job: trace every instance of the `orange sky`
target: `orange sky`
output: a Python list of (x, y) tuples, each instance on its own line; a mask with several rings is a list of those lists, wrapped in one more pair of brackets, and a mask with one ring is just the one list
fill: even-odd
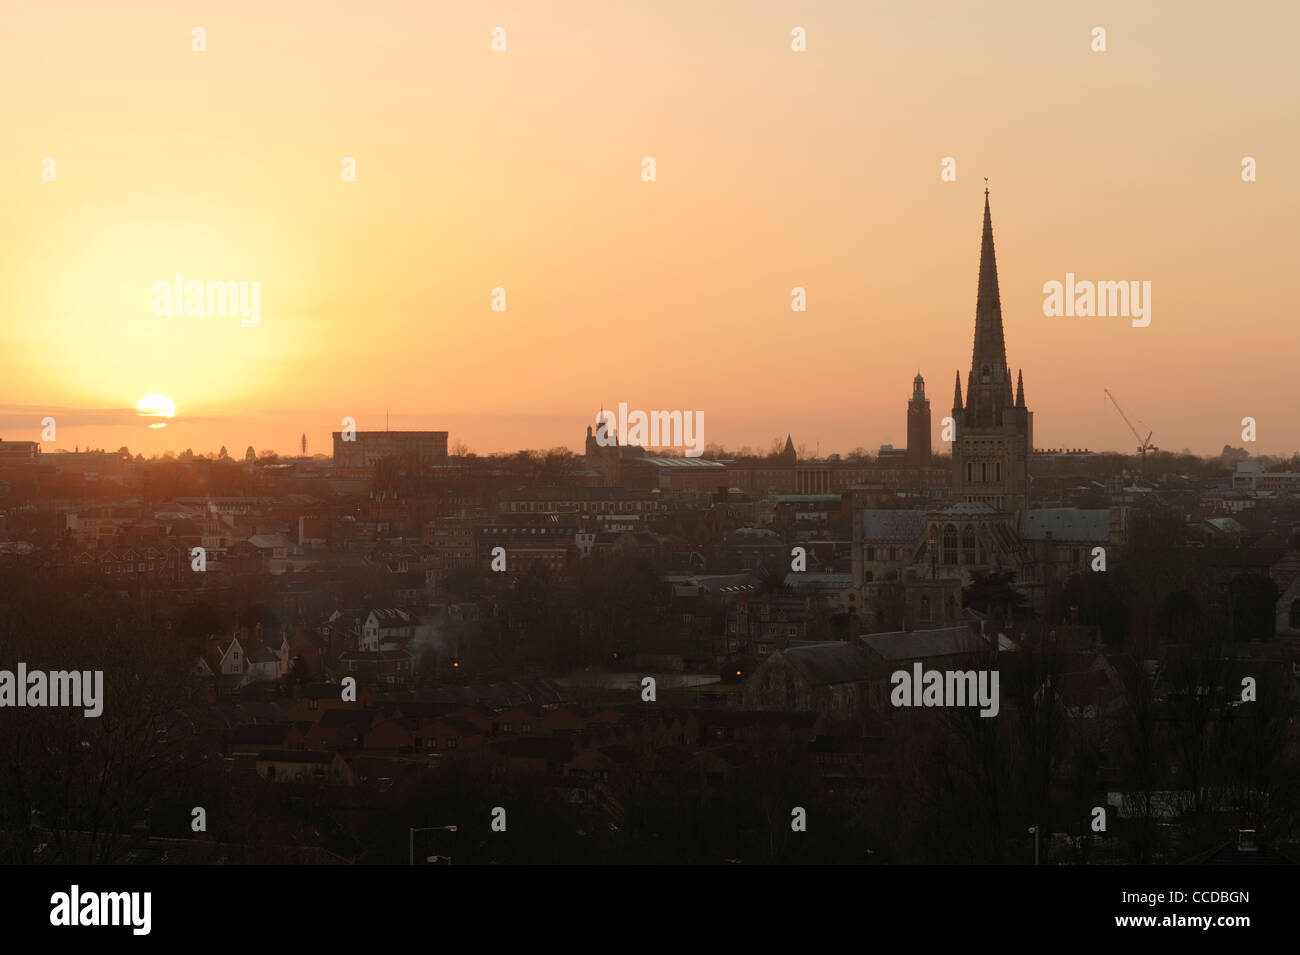
[[(1296, 3), (1008, 3), (524, 2), (514, 4), (80, 3), (8, 1), (0, 43), (0, 188), (7, 226), (0, 234), (0, 438), (37, 440), (45, 413), (61, 421), (55, 446), (295, 450), (301, 432), (321, 452), (345, 415), (370, 428), (441, 428), (478, 451), (578, 447), (599, 406), (704, 411), (706, 441), (763, 448), (788, 432), (811, 453), (905, 442), (905, 405), (918, 367), (933, 401), (936, 446), (956, 370), (970, 366), (984, 176), (989, 176), (1009, 363), (1023, 368), (1037, 445), (1131, 450), (1135, 441), (1101, 395), (1107, 386), (1164, 448), (1209, 452), (1241, 443), (1241, 418), (1257, 418), (1259, 453), (1300, 449), (1294, 262), (1300, 218), (1300, 92), (1291, 44), (1300, 27)], [(1042, 285), (1070, 271), (1080, 279), (1151, 281), (1154, 320), (1144, 329), (1118, 318), (1044, 318)], [(235, 317), (155, 317), (152, 286), (179, 271), (192, 280), (259, 280), (261, 323), (248, 329)], [(151, 392), (171, 397), (178, 416), (158, 431), (128, 411)], [(808, 312), (790, 312), (791, 287), (807, 288)], [(1107, 53), (1090, 51), (1092, 27), (1107, 29)], [(1241, 181), (1242, 157), (1258, 160), (1258, 182)], [(492, 27), (506, 27), (506, 53), (490, 51)], [(658, 181), (641, 181), (641, 157), (656, 158)], [(807, 53), (789, 49), (794, 26), (807, 29)], [(357, 182), (341, 181), (342, 157), (357, 158)], [(940, 181), (940, 160), (956, 158), (957, 182)], [(491, 312), (491, 289), (506, 288), (507, 311)], [(190, 50), (193, 27), (206, 29), (206, 53)], [(41, 181), (45, 156), (55, 158), (57, 180)]]

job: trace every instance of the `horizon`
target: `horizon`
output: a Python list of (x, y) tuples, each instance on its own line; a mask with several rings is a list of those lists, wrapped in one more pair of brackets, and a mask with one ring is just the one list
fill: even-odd
[[(1289, 258), (1300, 186), (1283, 172), (1300, 132), (1275, 118), (1296, 111), (1286, 24), (1300, 27), (1300, 9), (1275, 4), (1278, 28), (1263, 34), (1228, 9), (1100, 4), (1087, 13), (1015, 2), (972, 18), (960, 2), (875, 11), (844, 2), (791, 13), (783, 4), (577, 3), (558, 14), (510, 3), (494, 13), (403, 5), (401, 17), (291, 4), (271, 15), (243, 0), (208, 16), (206, 50), (191, 50), (190, 23), (157, 1), (119, 10), (86, 8), (70, 23), (57, 8), (21, 7), (0, 45), (13, 85), (0, 107), (17, 148), (0, 156), (12, 224), (0, 261), (0, 297), (10, 305), (0, 338), (0, 437), (39, 441), (44, 416), (58, 420), (58, 444), (164, 449), (240, 443), (287, 453), (303, 433), (320, 449), (345, 416), (376, 431), (391, 408), (393, 427), (444, 430), (482, 453), (577, 445), (599, 406), (697, 409), (708, 416), (704, 442), (762, 448), (778, 433), (809, 449), (902, 446), (912, 374), (925, 377), (936, 447), (954, 372), (968, 371), (980, 240), (980, 202), (989, 177), (1009, 366), (1022, 370), (1039, 446), (1113, 448), (1137, 443), (1102, 391), (1107, 387), (1155, 444), (1209, 455), (1241, 441), (1243, 417), (1258, 421), (1257, 454), (1293, 454), (1300, 396), (1291, 385)], [(1047, 317), (1045, 286), (1075, 281), (1140, 285), (1150, 326), (1115, 317)], [(173, 280), (241, 284), (227, 311), (190, 317), (168, 290)], [(162, 429), (135, 410), (144, 397), (164, 397), (176, 410)], [(507, 50), (493, 53), (488, 32), (498, 20), (509, 25)], [(100, 77), (88, 90), (48, 80), (66, 74)], [(1108, 50), (1089, 49), (1094, 20), (1108, 28)], [(791, 52), (791, 24), (807, 30), (807, 51)], [(234, 306), (252, 297), (259, 315), (240, 321)], [(806, 289), (806, 312), (792, 312), (793, 289)]]

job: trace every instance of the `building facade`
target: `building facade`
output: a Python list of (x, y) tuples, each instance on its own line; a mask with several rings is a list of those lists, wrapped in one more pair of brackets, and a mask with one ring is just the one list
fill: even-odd
[(390, 458), (397, 464), (418, 468), (447, 463), (448, 454), (448, 431), (395, 431), (373, 432), (356, 431), (353, 440), (345, 440), (343, 432), (333, 432), (333, 465), (337, 468), (370, 468), (381, 459)]

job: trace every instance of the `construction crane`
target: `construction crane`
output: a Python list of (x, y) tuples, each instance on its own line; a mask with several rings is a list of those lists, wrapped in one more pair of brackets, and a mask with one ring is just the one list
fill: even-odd
[(1109, 390), (1104, 388), (1104, 392), (1121, 416), (1133, 434), (1140, 442), (1137, 451), (1140, 457), (1140, 467), (1144, 472), (1146, 453), (1150, 451), (1156, 451), (1160, 449), (1149, 442), (1154, 432), (1149, 432), (1144, 439), (1134, 426)]

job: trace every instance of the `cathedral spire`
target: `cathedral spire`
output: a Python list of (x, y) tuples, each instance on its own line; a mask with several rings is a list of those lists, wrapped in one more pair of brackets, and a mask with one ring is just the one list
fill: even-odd
[(972, 362), (967, 393), (967, 408), (983, 423), (993, 424), (1000, 420), (1002, 409), (1012, 403), (1012, 392), (1007, 363), (989, 199), (986, 187)]
[(1016, 392), (1016, 401), (1015, 403), (1017, 408), (1026, 408), (1025, 401), (1023, 383), (1023, 369), (1018, 370), (1018, 378)]
[(956, 372), (955, 388), (953, 408), (954, 412), (961, 411), (963, 407), (960, 379), (960, 372)]

